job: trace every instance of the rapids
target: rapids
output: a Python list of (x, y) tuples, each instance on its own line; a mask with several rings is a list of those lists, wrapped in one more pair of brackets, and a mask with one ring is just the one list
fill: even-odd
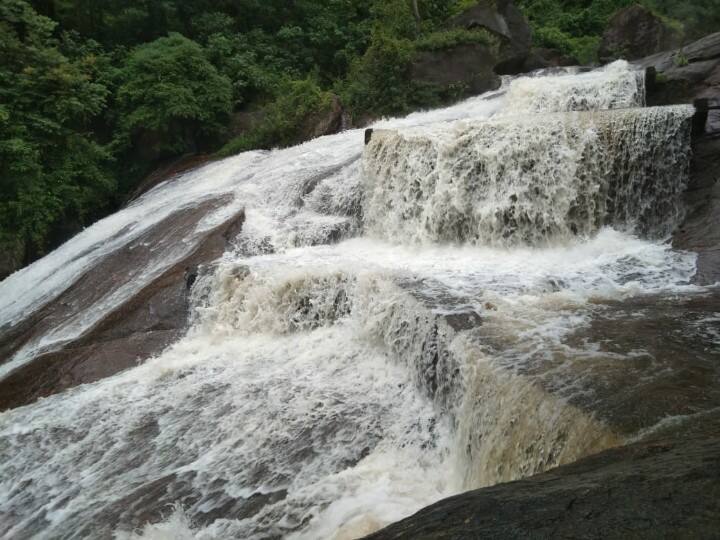
[(0, 414), (0, 534), (10, 538), (357, 538), (459, 491), (524, 477), (622, 443), (653, 427), (652, 422), (629, 434), (608, 423), (573, 371), (595, 351), (596, 343), (568, 345), (567, 338), (590, 324), (601, 303), (651, 295), (694, 294), (695, 255), (672, 250), (665, 240), (682, 217), (680, 201), (688, 176), (691, 107), (644, 108), (644, 76), (623, 61), (589, 73), (570, 70), (505, 80), (502, 89), (447, 108), (378, 122), (365, 150), (362, 131), (353, 130), (288, 149), (242, 154), (201, 168), (159, 186), (122, 211), (94, 225), (45, 258), (0, 283), (0, 326), (12, 326), (61, 294), (81, 274), (115, 250), (131, 244), (169, 215), (208, 201), (218, 201), (183, 243), (155, 245), (152, 261), (0, 364), (0, 377), (81, 334), (197, 244), (196, 235), (244, 206), (247, 220), (231, 249), (198, 276), (192, 290), (192, 323), (185, 337), (157, 357), (115, 376)]

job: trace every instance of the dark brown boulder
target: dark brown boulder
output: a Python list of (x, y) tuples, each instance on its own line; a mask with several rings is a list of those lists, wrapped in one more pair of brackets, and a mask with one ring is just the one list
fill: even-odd
[(528, 479), (466, 493), (439, 502), (366, 538), (374, 540), (407, 539), (548, 539), (561, 538), (596, 539), (717, 538), (720, 530), (720, 420), (716, 414), (712, 417), (698, 418), (696, 422), (673, 433), (667, 433), (647, 441), (607, 451)]
[(637, 65), (654, 70), (656, 74), (654, 82), (648, 90), (648, 104), (653, 105), (668, 105), (682, 103), (696, 104), (706, 110), (696, 117), (699, 121), (694, 133), (690, 183), (685, 198), (688, 217), (673, 236), (673, 247), (698, 252), (697, 273), (694, 280), (697, 284), (706, 285), (720, 282), (720, 183), (720, 81), (720, 33), (714, 33), (677, 50), (655, 54), (637, 61)]
[(127, 199), (126, 203), (132, 202), (158, 185), (166, 181), (170, 181), (179, 175), (213, 160), (213, 156), (206, 154), (194, 155), (187, 155), (172, 159), (165, 164), (159, 167), (140, 182), (138, 186)]
[(481, 44), (467, 44), (434, 51), (422, 51), (417, 54), (412, 66), (412, 80), (444, 87), (455, 85), (464, 87), (468, 95), (478, 94), (499, 88), (501, 84), (500, 78), (494, 71), (498, 58), (488, 46)]
[(693, 282), (702, 285), (711, 285), (720, 282), (720, 181), (720, 137), (704, 137), (696, 141), (693, 159), (693, 169), (691, 189), (685, 195), (688, 212), (687, 218), (673, 237), (673, 246), (678, 249), (693, 251), (698, 254), (697, 271)]
[(449, 24), (453, 27), (469, 29), (484, 28), (499, 38), (500, 44), (495, 72), (499, 74), (515, 74), (523, 71), (523, 66), (530, 53), (532, 41), (532, 33), (528, 23), (523, 14), (511, 0), (483, 0), (474, 5), (452, 19)]
[(348, 117), (338, 96), (332, 94), (328, 106), (308, 116), (304, 121), (300, 136), (301, 141), (310, 140), (318, 137), (335, 134), (347, 128), (349, 123)]
[(618, 11), (611, 19), (602, 39), (599, 51), (600, 58), (604, 61), (620, 58), (633, 60), (674, 48), (680, 45), (681, 41), (679, 34), (668, 26), (648, 9), (640, 5), (633, 5)]

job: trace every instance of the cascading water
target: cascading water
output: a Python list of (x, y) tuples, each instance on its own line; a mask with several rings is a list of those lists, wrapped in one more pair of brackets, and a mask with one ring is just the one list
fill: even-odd
[[(0, 414), (0, 534), (10, 538), (356, 538), (458, 491), (526, 476), (623, 442), (630, 434), (617, 432), (575, 399), (586, 390), (570, 384), (562, 366), (539, 370), (535, 360), (544, 353), (582, 356), (583, 350), (569, 351), (564, 338), (590, 321), (595, 301), (690, 290), (695, 256), (673, 251), (660, 240), (680, 219), (678, 200), (688, 174), (690, 107), (644, 109), (643, 77), (621, 61), (596, 72), (547, 75), (508, 80), (502, 90), (444, 109), (377, 123), (375, 132), (361, 160), (363, 133), (354, 130), (286, 150), (247, 153), (203, 168), (153, 190), (127, 209), (89, 229), (55, 253), (0, 284), (0, 323), (10, 326), (62, 293), (74, 276), (120, 246), (128, 245), (165, 216), (206, 200), (217, 201), (199, 231), (244, 205), (247, 222), (232, 248), (194, 283), (192, 325), (185, 338), (157, 357), (116, 376)], [(152, 264), (24, 347), (1, 367), (0, 376), (81, 333), (194, 245), (190, 234), (184, 246), (161, 246)]]
[(366, 189), (365, 223), (370, 233), (392, 240), (464, 243), (487, 245), (541, 245), (593, 234), (606, 224), (663, 238), (678, 222), (680, 196), (685, 187), (683, 179), (687, 177), (688, 128), (694, 109), (690, 106), (513, 117), (427, 129), (416, 128), (399, 132), (375, 133), (365, 153)]

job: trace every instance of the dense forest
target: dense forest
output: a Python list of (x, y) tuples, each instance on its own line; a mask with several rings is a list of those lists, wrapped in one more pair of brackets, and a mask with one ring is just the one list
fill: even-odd
[[(475, 2), (464, 0), (199, 0), (0, 0), (0, 253), (28, 263), (75, 232), (124, 203), (139, 181), (163, 160), (189, 153), (228, 155), (245, 150), (294, 144), (306, 116), (329, 106), (337, 95), (345, 108), (358, 118), (402, 113), (452, 99), (452, 95), (416, 84), (407, 77), (407, 67), (418, 50), (444, 47), (463, 42), (493, 40), (486, 32), (450, 30), (443, 23)], [(531, 23), (536, 46), (554, 49), (585, 63), (596, 60), (600, 37), (611, 15), (634, 0), (521, 0), (517, 2)], [(647, 0), (642, 2), (689, 40), (720, 28), (720, 0), (679, 1)], [(261, 111), (263, 121), (232, 137), (229, 127), (233, 113)]]

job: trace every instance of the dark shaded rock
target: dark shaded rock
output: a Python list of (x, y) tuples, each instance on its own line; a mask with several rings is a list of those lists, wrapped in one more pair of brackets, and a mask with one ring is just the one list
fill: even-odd
[[(245, 217), (242, 212), (196, 239), (195, 247), (189, 253), (104, 317), (78, 339), (41, 354), (0, 381), (0, 410), (17, 407), (81, 384), (92, 382), (110, 376), (158, 353), (179, 338), (185, 332), (189, 311), (189, 284), (199, 265), (209, 264), (224, 252), (228, 244), (240, 231)], [(90, 270), (64, 293), (17, 326), (0, 330), (0, 352), (5, 362), (23, 345), (67, 320), (82, 309), (88, 309), (105, 295), (135, 278), (135, 273), (143, 270), (161, 247), (179, 242), (191, 234), (201, 219), (223, 201), (213, 200), (172, 215), (129, 245), (111, 254)]]
[(333, 94), (329, 106), (324, 109), (312, 114), (304, 121), (301, 133), (301, 140), (310, 140), (318, 137), (335, 134), (347, 128), (349, 124), (349, 118), (344, 109), (340, 101), (339, 97)]
[(689, 426), (650, 440), (611, 450), (524, 480), (470, 492), (444, 500), (423, 510), (412, 516), (365, 538), (374, 540), (397, 539), (540, 539), (563, 538), (603, 539), (610, 538), (717, 538), (720, 530), (720, 421), (717, 416), (700, 418)]
[(631, 60), (640, 58), (677, 47), (681, 42), (679, 34), (670, 28), (658, 17), (645, 7), (638, 5), (633, 5), (618, 11), (611, 19), (602, 39), (599, 51), (599, 57), (604, 61), (620, 58)]
[[(656, 73), (655, 82), (648, 92), (648, 105), (668, 105), (680, 103), (692, 103), (699, 99), (708, 99), (711, 106), (720, 103), (720, 32), (708, 36), (679, 49), (654, 55), (639, 60), (634, 63), (641, 67), (654, 69)], [(720, 132), (720, 110), (711, 110), (708, 116), (707, 133)]]
[(709, 35), (675, 50), (662, 52), (648, 56), (639, 60), (635, 63), (641, 66), (646, 67), (652, 66), (656, 68), (658, 72), (671, 72), (675, 68), (681, 68), (691, 64), (720, 58), (720, 32)]
[(527, 71), (551, 67), (562, 67), (575, 66), (579, 65), (579, 61), (574, 57), (567, 55), (556, 49), (542, 48), (533, 48), (524, 65), (524, 69)]
[(467, 44), (435, 51), (422, 51), (417, 54), (412, 66), (412, 79), (421, 82), (446, 87), (455, 85), (464, 87), (468, 95), (481, 93), (499, 88), (501, 84), (500, 78), (494, 71), (498, 59), (489, 46), (481, 44)]
[(720, 281), (720, 189), (717, 184), (720, 173), (720, 33), (715, 33), (674, 51), (659, 53), (637, 61), (637, 65), (654, 70), (656, 74), (654, 82), (648, 89), (648, 105), (667, 105), (681, 103), (703, 104), (707, 109), (701, 117), (701, 123), (694, 126), (693, 150), (690, 181), (685, 198), (687, 217), (673, 237), (673, 247), (698, 252), (698, 268), (695, 282), (702, 285), (713, 284)]
[(229, 127), (229, 135), (231, 139), (253, 130), (266, 121), (267, 113), (262, 109), (235, 112), (231, 115)]
[(449, 24), (453, 27), (469, 29), (484, 28), (499, 38), (501, 43), (498, 53), (498, 62), (494, 71), (499, 74), (514, 74), (522, 72), (524, 64), (530, 52), (532, 40), (532, 33), (528, 23), (522, 13), (511, 0), (484, 0), (469, 8), (452, 19)]
[(23, 265), (24, 250), (22, 245), (15, 246), (6, 246), (0, 247), (0, 281), (4, 279), (11, 274), (20, 269)]
[(126, 203), (132, 202), (144, 194), (165, 181), (171, 181), (178, 176), (213, 160), (212, 155), (203, 154), (198, 155), (186, 155), (170, 161), (157, 169), (140, 182), (138, 186), (127, 199)]
[[(697, 172), (693, 177), (695, 185), (698, 189), (688, 192), (685, 197), (689, 215), (673, 237), (673, 248), (698, 252), (697, 271), (693, 281), (700, 285), (710, 285), (720, 282), (720, 184), (717, 180), (720, 176), (720, 138), (698, 145), (701, 150), (697, 153), (694, 162)], [(711, 183), (715, 184), (710, 187), (702, 187)]]

